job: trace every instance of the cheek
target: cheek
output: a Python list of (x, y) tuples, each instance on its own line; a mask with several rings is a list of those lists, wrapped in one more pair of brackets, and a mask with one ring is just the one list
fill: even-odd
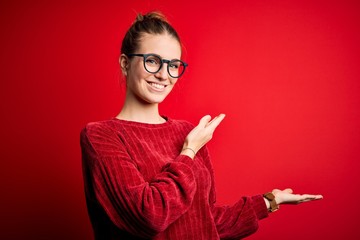
[(146, 88), (146, 84), (147, 84), (146, 80), (149, 76), (149, 74), (148, 73), (144, 73), (137, 72), (133, 73), (129, 73), (127, 78), (126, 79), (126, 84), (127, 88), (131, 89), (134, 91), (143, 91), (144, 88)]
[(143, 67), (143, 65), (138, 65), (140, 66), (133, 66), (128, 73), (128, 77), (133, 80), (138, 81), (142, 79), (146, 79), (150, 77), (152, 74), (147, 72)]
[(136, 71), (132, 71), (131, 69), (127, 72), (126, 81), (126, 82), (128, 86), (132, 86), (136, 84), (138, 81), (139, 83), (139, 79), (141, 79), (141, 75)]
[(174, 78), (170, 80), (172, 86), (175, 86), (178, 80), (179, 79)]

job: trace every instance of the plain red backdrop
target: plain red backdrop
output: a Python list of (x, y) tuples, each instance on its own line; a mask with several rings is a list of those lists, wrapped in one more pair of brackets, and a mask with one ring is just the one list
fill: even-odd
[(124, 83), (118, 67), (118, 57), (122, 37), (137, 13), (157, 9), (165, 13), (181, 35), (186, 49), (183, 57), (189, 64), (188, 70), (174, 91), (161, 107), (162, 114), (175, 118), (188, 120), (196, 124), (202, 115), (226, 113), (227, 117), (217, 130), (209, 146), (215, 170), (219, 203), (230, 204), (241, 196), (263, 193), (272, 189), (290, 187), (300, 193), (322, 193), (325, 200), (294, 206), (282, 206), (281, 210), (261, 222), (259, 231), (247, 239), (349, 239), (360, 239), (357, 223), (359, 214), (360, 106), (359, 60), (360, 24), (360, 2), (344, 0), (328, 1), (189, 1), (140, 0), (130, 1), (37, 1), (3, 0), (0, 4), (0, 26), (1, 132), (0, 217), (0, 239), (92, 239), (91, 227), (87, 215), (83, 189), (79, 140), (79, 132), (87, 122), (106, 119), (115, 116), (120, 110), (124, 96)]

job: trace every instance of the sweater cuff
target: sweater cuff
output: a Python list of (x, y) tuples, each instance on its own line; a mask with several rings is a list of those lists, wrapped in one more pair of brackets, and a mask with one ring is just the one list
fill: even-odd
[(187, 165), (188, 165), (191, 169), (194, 164), (194, 160), (189, 157), (190, 156), (185, 155), (181, 155), (183, 154), (179, 155), (176, 159), (175, 162), (179, 162), (183, 163)]
[(259, 220), (265, 218), (269, 216), (269, 214), (268, 210), (266, 206), (266, 204), (262, 195), (257, 195), (252, 197), (253, 207), (254, 210)]

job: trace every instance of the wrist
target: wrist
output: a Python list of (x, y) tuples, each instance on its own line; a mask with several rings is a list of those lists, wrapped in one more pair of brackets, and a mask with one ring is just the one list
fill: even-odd
[(266, 205), (266, 207), (269, 211), (270, 205), (270, 204), (269, 200), (264, 197), (263, 198)]
[(194, 158), (196, 154), (195, 150), (189, 147), (184, 147), (181, 152), (181, 154), (186, 155), (193, 159), (194, 159)]
[(278, 210), (280, 206), (279, 205), (276, 201), (275, 195), (271, 192), (269, 192), (264, 194), (263, 195), (268, 211), (269, 209), (269, 212), (274, 212)]

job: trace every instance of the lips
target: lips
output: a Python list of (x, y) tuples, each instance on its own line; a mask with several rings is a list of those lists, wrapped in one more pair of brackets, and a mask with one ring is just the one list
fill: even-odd
[(163, 90), (166, 86), (167, 85), (151, 82), (147, 82), (148, 84), (154, 88), (154, 89), (162, 91), (160, 90)]

